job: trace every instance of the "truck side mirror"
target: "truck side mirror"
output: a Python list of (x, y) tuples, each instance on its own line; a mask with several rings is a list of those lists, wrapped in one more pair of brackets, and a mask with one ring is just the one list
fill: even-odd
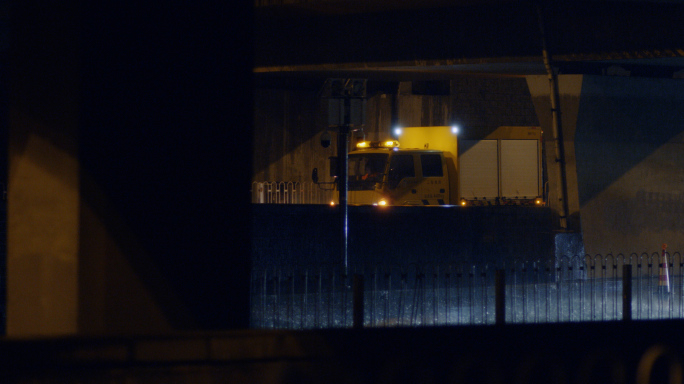
[(314, 183), (318, 183), (318, 172), (317, 168), (314, 168), (312, 172), (312, 179)]

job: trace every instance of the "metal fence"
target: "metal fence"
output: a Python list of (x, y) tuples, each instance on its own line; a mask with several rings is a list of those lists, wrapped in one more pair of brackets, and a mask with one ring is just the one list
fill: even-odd
[[(625, 319), (661, 319), (684, 318), (684, 303), (683, 260), (679, 253), (665, 255), (668, 263), (662, 263), (663, 254), (644, 254), (571, 257), (562, 257), (552, 263), (521, 262), (506, 266), (476, 265), (383, 265), (343, 268), (331, 265), (274, 267), (253, 272), (251, 284), (251, 327), (256, 328), (301, 329), (352, 327), (355, 313), (365, 327), (462, 325), (495, 324), (498, 310), (506, 323), (533, 323), (607, 321)], [(497, 272), (505, 282), (497, 291)], [(361, 290), (353, 284), (355, 278), (363, 283)], [(627, 302), (622, 299), (626, 290), (630, 293)], [(628, 314), (622, 313), (626, 303), (630, 306)]]
[(251, 202), (257, 204), (329, 204), (332, 198), (332, 190), (323, 188), (312, 182), (279, 182), (275, 181), (271, 182), (265, 181), (263, 182), (253, 182), (250, 190)]

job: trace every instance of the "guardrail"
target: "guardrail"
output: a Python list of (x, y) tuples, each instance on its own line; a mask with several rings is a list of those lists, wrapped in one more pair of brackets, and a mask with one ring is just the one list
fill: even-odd
[(332, 198), (332, 190), (324, 189), (312, 182), (290, 182), (264, 181), (262, 182), (253, 182), (250, 190), (251, 202), (255, 204), (329, 204)]
[[(626, 256), (601, 255), (578, 257), (561, 257), (552, 265), (536, 262), (522, 262), (509, 265), (438, 265), (430, 264), (355, 266), (345, 272), (341, 266), (331, 265), (272, 267), (265, 270), (253, 271), (251, 291), (251, 326), (255, 328), (300, 329), (348, 327), (355, 325), (368, 327), (462, 325), (492, 324), (496, 322), (523, 323), (589, 322), (634, 319), (665, 319), (684, 318), (684, 262), (680, 253), (666, 254), (667, 263), (663, 263), (661, 254), (645, 254)], [(623, 296), (627, 289), (630, 293), (626, 301)]]

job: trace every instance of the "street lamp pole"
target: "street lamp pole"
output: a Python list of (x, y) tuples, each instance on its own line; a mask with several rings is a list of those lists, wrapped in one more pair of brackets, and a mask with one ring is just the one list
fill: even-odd
[[(339, 193), (339, 199), (341, 238), (340, 258), (343, 262), (345, 277), (348, 273), (348, 197), (348, 154), (349, 132), (348, 113), (345, 113), (345, 124), (339, 127), (338, 142), (338, 164), (340, 168), (339, 173), (338, 187)], [(348, 105), (348, 98), (344, 103)]]
[(364, 123), (365, 113), (366, 79), (328, 79), (327, 84), (329, 91), (329, 126), (334, 126), (338, 128), (338, 159), (337, 163), (338, 169), (338, 199), (340, 214), (340, 237), (341, 241), (340, 258), (344, 268), (344, 275), (348, 275), (349, 260), (348, 255), (348, 230), (349, 226), (348, 213), (348, 176), (349, 164), (348, 159), (349, 137), (352, 129), (360, 129)]

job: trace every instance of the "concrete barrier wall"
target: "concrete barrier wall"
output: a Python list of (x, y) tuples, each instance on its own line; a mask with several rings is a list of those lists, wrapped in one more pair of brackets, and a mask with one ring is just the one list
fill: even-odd
[[(468, 262), (497, 264), (515, 260), (548, 260), (554, 253), (554, 235), (551, 230), (552, 212), (547, 208), (511, 206), (489, 207), (393, 207), (349, 206), (348, 258), (351, 265), (383, 263), (429, 263)], [(340, 244), (341, 240), (339, 208), (325, 205), (281, 205), (255, 204), (253, 208), (252, 224), (253, 250), (253, 268), (257, 269), (272, 265), (278, 266), (341, 262)]]

